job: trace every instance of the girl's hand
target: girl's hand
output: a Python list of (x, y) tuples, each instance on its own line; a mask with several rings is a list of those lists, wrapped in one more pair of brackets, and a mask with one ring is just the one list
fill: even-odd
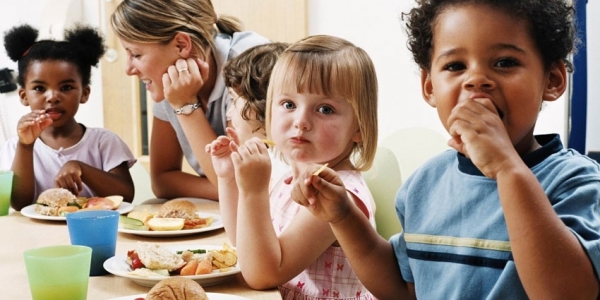
[(83, 188), (83, 182), (81, 178), (82, 174), (83, 173), (78, 161), (72, 160), (64, 164), (58, 172), (55, 178), (55, 187), (59, 188), (63, 188), (67, 189), (77, 197)]
[(23, 116), (19, 121), (17, 125), (17, 132), (19, 139), (19, 143), (23, 145), (30, 145), (34, 143), (36, 139), (40, 136), (42, 131), (51, 125), (53, 121), (49, 117), (44, 110), (35, 110)]
[(496, 178), (497, 173), (504, 167), (510, 168), (516, 157), (520, 162), (520, 157), (516, 151), (496, 108), (491, 100), (486, 98), (480, 98), (461, 102), (453, 109), (448, 119), (449, 134), (453, 137), (448, 143), (449, 146), (469, 157), (481, 172), (486, 176), (490, 178)]
[(164, 93), (165, 97), (174, 109), (178, 109), (187, 104), (193, 104), (198, 102), (197, 94), (200, 90), (208, 78), (209, 71), (208, 63), (205, 62), (197, 58), (189, 58), (185, 59), (178, 59), (174, 65), (168, 67), (167, 72), (162, 77)]
[(237, 179), (237, 183), (240, 193), (250, 193), (264, 189), (268, 189), (271, 171), (271, 162), (267, 147), (259, 138), (253, 137), (245, 142), (244, 145), (240, 145), (236, 152), (232, 152), (231, 156), (235, 170), (235, 175)]
[[(215, 172), (218, 177), (233, 177), (235, 173), (234, 167), (231, 158), (231, 153), (237, 151), (238, 147), (237, 143), (232, 138), (225, 136), (220, 136), (205, 147), (206, 152), (211, 155), (212, 162)], [(230, 128), (226, 128), (229, 130)]]
[(335, 223), (347, 216), (353, 202), (349, 198), (342, 181), (333, 169), (326, 168), (316, 176), (315, 173), (319, 169), (320, 165), (312, 165), (301, 174), (293, 187), (291, 196), (293, 200), (299, 204), (305, 206), (316, 217), (325, 222)]

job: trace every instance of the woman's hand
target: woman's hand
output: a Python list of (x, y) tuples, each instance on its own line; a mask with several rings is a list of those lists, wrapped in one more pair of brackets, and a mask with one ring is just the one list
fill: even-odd
[(33, 110), (33, 111), (23, 116), (19, 121), (17, 127), (17, 132), (19, 139), (19, 143), (23, 145), (30, 145), (34, 143), (36, 139), (40, 136), (42, 131), (51, 125), (53, 121), (49, 117), (45, 112), (45, 110)]
[(174, 109), (178, 109), (187, 104), (193, 104), (198, 102), (197, 95), (208, 78), (209, 72), (209, 67), (207, 63), (197, 58), (188, 58), (186, 59), (178, 59), (175, 64), (168, 67), (167, 72), (162, 77), (164, 93), (165, 97)]

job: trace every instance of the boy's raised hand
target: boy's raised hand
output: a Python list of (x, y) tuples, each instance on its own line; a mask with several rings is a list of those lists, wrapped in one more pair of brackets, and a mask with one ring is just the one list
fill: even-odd
[(237, 181), (238, 188), (240, 192), (249, 193), (257, 192), (263, 189), (268, 189), (270, 181), (271, 167), (271, 161), (267, 147), (262, 140), (256, 137), (253, 137), (238, 147), (237, 152), (232, 152), (231, 157), (235, 170), (235, 174)]
[(342, 181), (334, 170), (329, 168), (324, 168), (320, 173), (315, 175), (315, 172), (322, 166), (316, 164), (310, 166), (299, 176), (294, 185), (291, 196), (293, 200), (299, 204), (305, 206), (316, 217), (325, 222), (335, 223), (347, 216), (353, 202), (349, 198)]
[(506, 167), (510, 168), (517, 158), (520, 162), (519, 154), (517, 153), (501, 117), (501, 112), (500, 114), (491, 99), (484, 98), (479, 98), (459, 102), (453, 109), (448, 119), (448, 130), (452, 138), (449, 142), (448, 145), (470, 158), (477, 168), (486, 176), (490, 178), (496, 178), (497, 173)]
[(42, 131), (51, 125), (53, 121), (47, 115), (44, 110), (35, 110), (23, 116), (19, 121), (17, 127), (17, 132), (19, 139), (19, 143), (25, 145), (30, 145), (34, 143), (36, 139), (40, 136)]
[(234, 139), (226, 136), (220, 136), (204, 148), (206, 152), (211, 155), (212, 164), (216, 174), (219, 177), (233, 177), (235, 170), (231, 158), (231, 153), (237, 150), (238, 146)]

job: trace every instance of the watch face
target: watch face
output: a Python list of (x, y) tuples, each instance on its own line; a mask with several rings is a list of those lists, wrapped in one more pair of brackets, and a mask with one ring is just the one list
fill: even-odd
[(186, 105), (181, 108), (181, 114), (186, 114), (184, 115), (191, 114), (193, 110), (193, 105), (189, 104), (191, 105)]
[(182, 115), (188, 115), (198, 108), (200, 108), (200, 105), (198, 104), (188, 104), (186, 105), (185, 105), (179, 109), (175, 110), (175, 114)]

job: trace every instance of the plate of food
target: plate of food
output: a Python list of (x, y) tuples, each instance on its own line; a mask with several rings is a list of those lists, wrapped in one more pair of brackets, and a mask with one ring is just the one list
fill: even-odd
[(121, 216), (118, 231), (124, 233), (152, 237), (169, 237), (189, 235), (223, 228), (223, 223), (219, 214), (207, 213), (198, 211), (196, 205), (189, 201), (184, 199), (178, 199), (169, 201), (161, 205), (160, 209), (156, 212), (152, 212), (135, 210), (130, 212), (125, 216)]
[(24, 216), (34, 219), (57, 221), (66, 221), (65, 214), (81, 210), (103, 209), (107, 210), (111, 209), (117, 211), (121, 214), (125, 214), (131, 212), (134, 207), (133, 203), (123, 202), (123, 196), (93, 197), (89, 198), (83, 197), (76, 197), (68, 190), (60, 188), (53, 188), (45, 191), (40, 194), (35, 204), (24, 207), (20, 212)]
[[(234, 295), (218, 293), (213, 293), (207, 292), (206, 295), (210, 300), (248, 300), (249, 298)], [(147, 294), (136, 294), (138, 295), (133, 295), (108, 299), (111, 300), (146, 300)]]
[(222, 246), (212, 245), (188, 245), (166, 246), (144, 242), (137, 242), (135, 248), (114, 256), (106, 260), (103, 265), (108, 272), (117, 276), (127, 278), (142, 286), (153, 287), (159, 282), (170, 277), (181, 277), (193, 280), (203, 286), (215, 285), (232, 279), (240, 271), (237, 261), (237, 254), (236, 249), (226, 244)]

